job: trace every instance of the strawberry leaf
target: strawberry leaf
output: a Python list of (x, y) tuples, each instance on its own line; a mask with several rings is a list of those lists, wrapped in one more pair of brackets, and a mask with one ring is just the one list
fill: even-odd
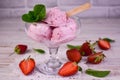
[(85, 55), (85, 52), (82, 52), (81, 55)]
[(100, 61), (100, 57), (96, 57), (94, 61), (95, 63)]
[(105, 77), (111, 72), (109, 71), (103, 71), (91, 69), (87, 69), (85, 72), (86, 74), (96, 77)]
[(78, 65), (78, 70), (82, 72), (82, 68), (79, 66)]
[(32, 49), (35, 51), (41, 54), (44, 54), (46, 52), (44, 50), (40, 49)]

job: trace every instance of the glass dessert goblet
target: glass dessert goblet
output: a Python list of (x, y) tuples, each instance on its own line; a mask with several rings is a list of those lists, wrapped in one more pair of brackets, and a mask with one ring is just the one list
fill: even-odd
[(50, 56), (48, 60), (43, 63), (41, 63), (36, 66), (39, 71), (44, 74), (51, 74), (49, 75), (53, 74), (54, 75), (58, 73), (58, 71), (60, 68), (62, 64), (61, 60), (59, 59), (57, 55), (59, 47), (60, 47), (60, 45), (71, 41), (75, 39), (77, 35), (78, 33), (79, 35), (80, 22), (79, 17), (73, 16), (75, 17), (71, 17), (72, 21), (74, 21), (75, 25), (72, 25), (72, 23), (69, 24), (69, 23), (65, 25), (62, 25), (64, 26), (59, 28), (57, 27), (51, 26), (48, 24), (44, 22), (39, 22), (30, 24), (26, 23), (25, 26), (25, 31), (29, 37), (38, 42), (41, 43), (46, 44), (44, 45), (48, 47)]

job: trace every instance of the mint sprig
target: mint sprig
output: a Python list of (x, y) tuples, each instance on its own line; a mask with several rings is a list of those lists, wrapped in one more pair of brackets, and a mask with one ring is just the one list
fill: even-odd
[(36, 22), (44, 20), (46, 16), (46, 9), (45, 5), (41, 4), (37, 4), (36, 6), (35, 4), (33, 11), (29, 11), (27, 14), (23, 14), (22, 16), (22, 20), (26, 22), (33, 23), (31, 22)]

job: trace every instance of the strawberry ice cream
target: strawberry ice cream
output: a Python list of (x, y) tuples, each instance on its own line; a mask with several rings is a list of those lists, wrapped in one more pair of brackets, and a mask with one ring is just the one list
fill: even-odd
[(54, 8), (52, 8), (47, 11), (47, 15), (45, 20), (44, 21), (44, 22), (37, 23), (35, 24), (31, 24), (28, 30), (27, 34), (33, 39), (39, 42), (49, 42), (49, 44), (53, 44), (55, 45), (63, 43), (68, 42), (74, 39), (76, 35), (77, 25), (75, 21), (74, 20), (74, 19), (67, 17), (65, 12), (64, 12), (60, 10), (56, 7)]
[(59, 26), (60, 28), (60, 25), (65, 25), (67, 20), (67, 17), (65, 12), (60, 10), (58, 7), (53, 7), (55, 8), (48, 9), (47, 14), (45, 21), (46, 22), (51, 25), (58, 27)]
[(70, 41), (74, 39), (76, 35), (75, 36), (76, 30), (77, 27), (75, 26), (77, 26), (74, 21), (75, 20), (68, 18), (70, 19), (68, 19), (66, 24), (56, 28), (53, 30), (51, 40), (52, 41), (55, 43), (59, 43), (57, 44), (62, 43), (64, 43)]
[(51, 31), (52, 33), (51, 29), (48, 24), (42, 23), (36, 23), (38, 24), (34, 23), (36, 24), (31, 24), (27, 33), (28, 35), (29, 36), (33, 39), (39, 42), (43, 42), (45, 40), (50, 40), (51, 36)]

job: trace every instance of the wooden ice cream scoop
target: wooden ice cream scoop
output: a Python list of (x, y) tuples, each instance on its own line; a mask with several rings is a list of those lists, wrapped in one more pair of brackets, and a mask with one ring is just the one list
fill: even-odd
[(73, 9), (66, 12), (67, 16), (69, 17), (75, 15), (88, 9), (92, 6), (91, 5), (90, 3), (86, 3), (84, 4), (79, 6)]

